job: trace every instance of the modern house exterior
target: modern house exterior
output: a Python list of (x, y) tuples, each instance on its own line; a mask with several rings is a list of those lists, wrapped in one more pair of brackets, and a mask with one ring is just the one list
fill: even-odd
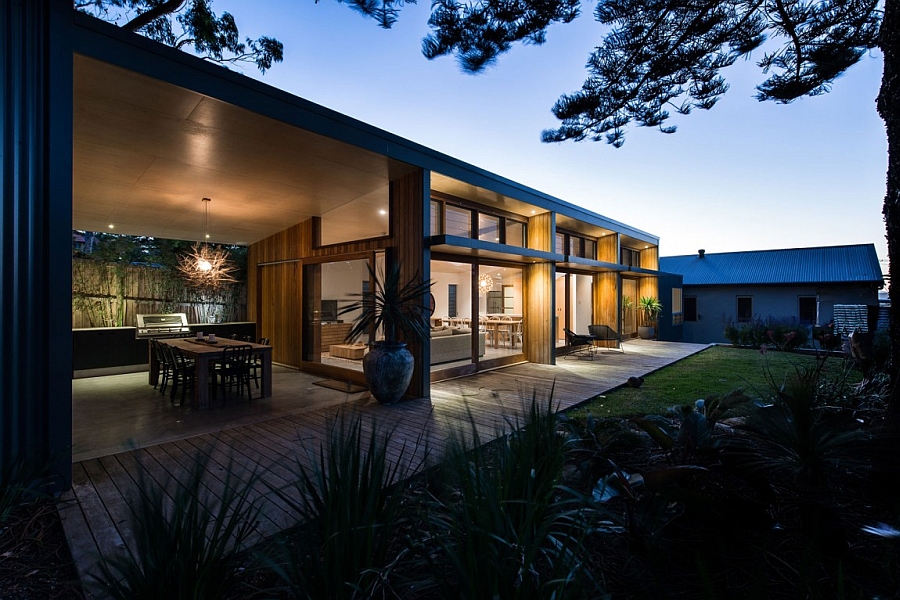
[(878, 291), (883, 285), (883, 277), (873, 244), (852, 245), (721, 253), (707, 253), (701, 250), (696, 254), (660, 258), (660, 269), (683, 276), (683, 341), (699, 343), (727, 342), (723, 332), (726, 324), (748, 322), (757, 319), (772, 319), (810, 325), (825, 326), (835, 318), (835, 305), (864, 305), (878, 309)]
[(56, 461), (55, 470), (70, 481), (72, 343), (71, 312), (72, 230), (104, 231), (188, 240), (201, 239), (202, 198), (212, 198), (212, 242), (248, 245), (248, 312), (259, 337), (270, 338), (275, 363), (346, 380), (363, 379), (356, 350), (341, 347), (351, 315), (340, 315), (343, 302), (372, 288), (367, 268), (399, 261), (405, 276), (433, 280), (432, 317), (437, 328), (449, 327), (457, 340), (410, 344), (417, 364), (408, 396), (427, 398), (431, 381), (524, 361), (551, 365), (566, 347), (565, 327), (585, 334), (589, 324), (606, 324), (628, 336), (637, 330), (633, 315), (621, 310), (623, 297), (658, 296), (663, 302), (658, 338), (680, 340), (681, 277), (660, 272), (658, 237), (529, 188), (223, 68), (74, 11), (68, 0), (0, 1), (3, 168), (3, 210), (0, 214), (0, 354), (5, 392), (0, 415), (0, 467), (20, 457)]

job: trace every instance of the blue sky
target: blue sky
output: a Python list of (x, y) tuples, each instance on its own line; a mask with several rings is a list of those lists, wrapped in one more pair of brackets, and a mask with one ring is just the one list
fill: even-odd
[(234, 13), (243, 36), (273, 35), (285, 44), (285, 60), (262, 76), (252, 67), (241, 69), (245, 74), (454, 157), (659, 236), (662, 255), (690, 254), (701, 248), (714, 252), (864, 243), (874, 243), (880, 258), (887, 258), (881, 210), (884, 197), (887, 147), (883, 124), (874, 109), (883, 65), (880, 53), (873, 53), (835, 82), (831, 94), (783, 105), (756, 102), (754, 86), (764, 79), (753, 58), (722, 71), (732, 88), (713, 109), (671, 118), (679, 131), (669, 136), (647, 128), (629, 129), (623, 149), (593, 142), (543, 144), (539, 132), (559, 124), (549, 110), (560, 95), (579, 89), (586, 76), (584, 63), (604, 32), (589, 11), (570, 24), (551, 26), (544, 46), (517, 46), (484, 73), (474, 76), (461, 72), (452, 57), (429, 61), (421, 55), (420, 41), (428, 32), (429, 2), (405, 7), (395, 28), (387, 31), (333, 0), (216, 0), (212, 9)]

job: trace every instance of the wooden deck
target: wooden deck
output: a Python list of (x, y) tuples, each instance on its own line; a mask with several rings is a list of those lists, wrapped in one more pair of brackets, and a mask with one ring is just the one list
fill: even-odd
[[(62, 496), (58, 509), (80, 577), (85, 583), (101, 555), (135, 550), (128, 505), (142, 471), (169, 492), (187, 476), (196, 455), (208, 459), (206, 485), (208, 492), (216, 495), (228, 470), (245, 480), (254, 469), (261, 475), (254, 488), (265, 506), (255, 532), (259, 540), (295, 524), (291, 512), (269, 489), (293, 485), (294, 476), (290, 466), (298, 460), (308, 463), (308, 453), (317, 452), (339, 410), (337, 405), (329, 404), (253, 422), (246, 422), (206, 433), (73, 463), (73, 488)], [(702, 345), (634, 340), (624, 343), (625, 353), (601, 351), (594, 360), (558, 358), (556, 366), (521, 364), (431, 385), (433, 397), (385, 406), (350, 395), (339, 407), (361, 415), (367, 431), (392, 429), (390, 453), (398, 457), (402, 451), (413, 469), (436, 459), (453, 432), (470, 433), (474, 423), (482, 441), (489, 441), (516, 422), (533, 393), (545, 398), (553, 387), (553, 401), (563, 410), (624, 384), (628, 377), (644, 375), (706, 348)]]

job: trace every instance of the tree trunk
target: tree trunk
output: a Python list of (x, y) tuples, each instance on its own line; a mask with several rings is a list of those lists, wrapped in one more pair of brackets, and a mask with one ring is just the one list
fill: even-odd
[[(900, 23), (896, 23), (899, 0), (886, 0), (881, 31), (880, 45), (884, 55), (884, 67), (882, 83), (877, 102), (878, 111), (885, 123), (888, 146), (888, 163), (886, 193), (883, 210), (886, 231), (889, 265), (889, 278), (892, 283), (894, 267), (900, 265), (900, 71)], [(892, 358), (890, 367), (891, 389), (889, 415), (895, 423), (900, 415), (900, 286), (895, 290), (891, 284), (889, 295), (891, 303), (890, 336)]]

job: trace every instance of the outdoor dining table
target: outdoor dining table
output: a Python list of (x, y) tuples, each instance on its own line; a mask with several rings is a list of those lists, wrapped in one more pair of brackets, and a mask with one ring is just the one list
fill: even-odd
[[(249, 345), (253, 348), (253, 354), (261, 357), (261, 379), (260, 390), (262, 398), (272, 397), (272, 346), (227, 339), (218, 339), (213, 344), (193, 338), (173, 338), (171, 339), (159, 339), (158, 342), (181, 349), (185, 356), (194, 360), (196, 368), (193, 403), (193, 408), (205, 409), (209, 407), (209, 365), (214, 361), (222, 359), (224, 346)], [(155, 354), (151, 349), (150, 356), (149, 383), (154, 386), (158, 384), (160, 366)]]

